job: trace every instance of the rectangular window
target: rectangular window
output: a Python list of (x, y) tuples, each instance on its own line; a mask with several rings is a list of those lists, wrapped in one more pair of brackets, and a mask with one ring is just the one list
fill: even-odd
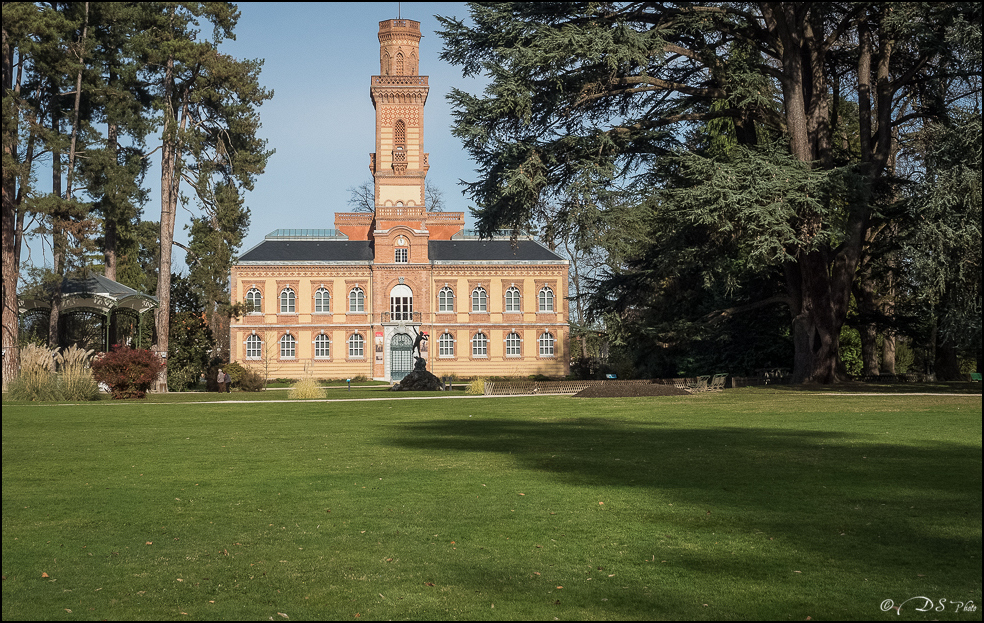
[(396, 248), (395, 251), (395, 263), (408, 263), (408, 249), (402, 248)]

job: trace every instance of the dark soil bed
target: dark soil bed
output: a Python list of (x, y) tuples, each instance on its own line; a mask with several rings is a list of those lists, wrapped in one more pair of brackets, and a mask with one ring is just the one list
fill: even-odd
[(690, 395), (689, 392), (671, 385), (634, 383), (632, 384), (595, 384), (578, 393), (573, 397), (596, 398), (629, 397), (664, 396), (683, 396)]

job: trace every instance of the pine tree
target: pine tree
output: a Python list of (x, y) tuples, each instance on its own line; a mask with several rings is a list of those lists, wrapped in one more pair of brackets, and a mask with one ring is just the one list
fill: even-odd
[[(239, 13), (231, 3), (170, 3), (160, 5), (153, 39), (145, 49), (148, 56), (148, 67), (160, 68), (154, 76), (157, 91), (155, 95), (161, 114), (161, 192), (160, 247), (157, 294), (160, 304), (156, 314), (156, 349), (164, 353), (168, 348), (171, 248), (174, 243), (174, 226), (182, 185), (190, 189), (198, 201), (205, 206), (216, 205), (215, 186), (220, 182), (242, 189), (252, 189), (255, 177), (262, 172), (270, 152), (265, 149), (265, 141), (255, 136), (260, 126), (257, 108), (273, 94), (263, 89), (257, 82), (262, 61), (238, 60), (220, 52), (217, 47), (225, 39), (231, 39)], [(214, 27), (212, 40), (200, 40), (198, 28), (202, 21)], [(158, 385), (157, 389), (165, 391), (166, 377)]]

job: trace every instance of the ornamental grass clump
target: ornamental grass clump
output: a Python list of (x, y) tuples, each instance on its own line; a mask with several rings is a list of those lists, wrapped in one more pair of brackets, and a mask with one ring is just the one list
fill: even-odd
[(58, 387), (53, 373), (54, 367), (53, 351), (49, 349), (33, 344), (29, 344), (20, 349), (21, 366), (19, 375), (8, 385), (8, 395), (14, 400), (37, 401), (56, 401), (59, 396)]
[(164, 361), (155, 353), (148, 350), (138, 350), (127, 348), (119, 348), (103, 355), (93, 361), (92, 368), (95, 379), (99, 382), (104, 382), (109, 386), (114, 399), (144, 398), (154, 381), (165, 366)]
[(58, 368), (57, 381), (57, 388), (61, 400), (80, 401), (94, 400), (98, 398), (99, 389), (90, 368), (90, 362), (95, 351), (91, 349), (87, 350), (73, 345), (54, 356), (54, 361)]
[(471, 395), (484, 395), (485, 391), (485, 378), (479, 378), (477, 379), (473, 379), (469, 384), (466, 390), (466, 394)]
[(301, 380), (294, 384), (290, 389), (288, 396), (289, 399), (305, 400), (318, 399), (323, 399), (327, 397), (325, 391), (315, 379), (309, 377)]

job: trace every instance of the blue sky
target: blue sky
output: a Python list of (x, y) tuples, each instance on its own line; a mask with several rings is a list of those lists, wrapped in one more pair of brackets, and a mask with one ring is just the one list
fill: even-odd
[[(438, 59), (444, 44), (435, 31), (440, 27), (434, 15), (467, 17), (467, 9), (463, 3), (363, 3), (241, 3), (235, 42), (226, 43), (224, 50), (238, 58), (265, 58), (260, 83), (276, 93), (259, 111), (263, 126), (261, 135), (276, 152), (246, 202), (251, 210), (251, 227), (241, 253), (262, 241), (264, 236), (277, 228), (333, 228), (335, 212), (348, 212), (349, 188), (369, 179), (369, 153), (374, 151), (374, 111), (369, 95), (370, 76), (379, 74), (378, 21), (400, 17), (420, 21), (422, 30), (420, 73), (429, 76), (430, 91), (425, 109), (425, 151), (431, 155), (428, 179), (444, 192), (447, 211), (465, 211), (469, 227), (468, 204), (462, 194), (458, 179), (475, 180), (475, 166), (451, 132), (452, 115), (445, 96), (454, 86), (474, 93), (483, 90), (482, 82), (462, 78), (460, 70)], [(145, 207), (146, 219), (159, 219), (159, 197)], [(176, 230), (176, 239), (184, 242), (188, 233)]]
[[(445, 210), (465, 212), (466, 227), (473, 226), (459, 180), (475, 181), (475, 165), (451, 132), (452, 112), (445, 95), (454, 87), (479, 94), (486, 81), (462, 77), (460, 69), (439, 60), (444, 41), (435, 33), (440, 26), (434, 15), (468, 17), (465, 3), (437, 2), (253, 3), (239, 3), (241, 16), (235, 30), (236, 40), (224, 42), (220, 50), (241, 59), (264, 59), (260, 83), (275, 94), (260, 109), (261, 135), (276, 152), (244, 201), (251, 211), (251, 224), (240, 255), (261, 242), (264, 236), (277, 229), (333, 229), (335, 213), (351, 211), (349, 189), (371, 179), (368, 156), (374, 149), (375, 116), (369, 93), (370, 77), (379, 74), (378, 22), (399, 17), (421, 22), (420, 74), (429, 76), (430, 90), (425, 108), (424, 149), (430, 155), (428, 181), (444, 192)], [(152, 221), (160, 220), (160, 156), (154, 153), (144, 184), (151, 191), (141, 218)], [(22, 257), (26, 264), (51, 265), (49, 245), (29, 236)], [(188, 244), (186, 226), (198, 211), (194, 201), (179, 207), (174, 238), (179, 243)], [(172, 272), (187, 273), (182, 248), (172, 247)], [(212, 29), (203, 27), (203, 36), (209, 36)]]

